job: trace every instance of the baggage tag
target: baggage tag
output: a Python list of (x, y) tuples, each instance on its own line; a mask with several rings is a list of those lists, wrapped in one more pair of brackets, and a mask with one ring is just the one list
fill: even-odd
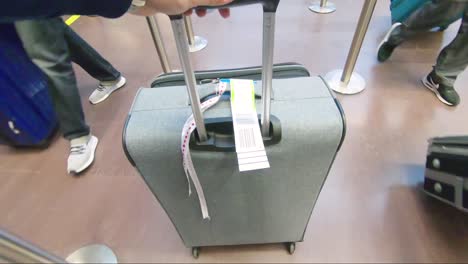
[(241, 172), (269, 168), (270, 166), (264, 145), (258, 120), (255, 101), (255, 92), (253, 80), (246, 80), (230, 79), (231, 91), (231, 106), (235, 140), (235, 144), (239, 165), (239, 169)]

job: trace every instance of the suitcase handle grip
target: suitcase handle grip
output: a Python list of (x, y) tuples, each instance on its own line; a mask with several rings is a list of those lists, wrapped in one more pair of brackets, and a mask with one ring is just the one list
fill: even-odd
[(210, 6), (202, 7), (200, 8), (210, 9), (214, 9), (225, 8), (241, 6), (247, 5), (258, 4), (262, 4), (263, 6), (264, 12), (276, 12), (280, 0), (234, 0), (234, 1), (226, 5), (222, 6), (216, 6), (218, 7)]
[[(231, 91), (229, 90), (230, 91), (225, 91), (225, 92), (221, 97), (219, 100), (222, 101), (230, 101), (231, 99)], [(217, 93), (212, 93), (202, 97), (200, 101), (202, 103), (211, 99), (219, 95), (215, 94)], [(261, 100), (262, 98), (260, 94), (255, 93), (255, 100)]]
[[(206, 126), (208, 131), (209, 139), (203, 142), (199, 141), (196, 133), (193, 133), (190, 138), (190, 148), (197, 151), (222, 152), (236, 152), (234, 135), (232, 117), (225, 117), (223, 118), (210, 118), (206, 119)], [(265, 146), (271, 146), (280, 143), (282, 136), (281, 121), (276, 117), (271, 115), (270, 126), (270, 133), (269, 137), (264, 137), (263, 141)], [(261, 118), (259, 115), (259, 122), (261, 122)]]
[[(266, 12), (275, 13), (279, 4), (280, 0), (234, 0), (234, 1), (228, 4), (220, 6), (202, 6), (194, 8), (196, 9), (215, 9), (226, 8), (242, 6), (256, 4), (262, 4), (264, 12)], [(182, 18), (182, 14), (178, 15), (174, 15), (170, 16), (171, 20), (180, 19)]]

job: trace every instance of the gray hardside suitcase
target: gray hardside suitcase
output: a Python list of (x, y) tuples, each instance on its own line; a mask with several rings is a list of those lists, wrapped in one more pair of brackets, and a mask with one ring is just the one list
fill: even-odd
[(424, 185), (424, 189), (427, 194), (453, 206), (463, 211), (468, 212), (468, 136), (461, 136), (457, 137), (444, 137), (431, 139), (427, 156), (425, 178)]
[[(197, 258), (199, 247), (251, 244), (287, 243), (290, 254), (295, 250), (295, 242), (302, 241), (312, 211), (332, 164), (345, 136), (345, 124), (344, 113), (323, 79), (319, 77), (309, 77), (308, 71), (298, 64), (285, 64), (273, 66), (274, 22), (276, 7), (272, 10), (268, 9), (272, 1), (245, 1), (249, 2), (262, 2), (264, 6), (264, 50), (263, 67), (194, 73), (190, 62), (184, 24), (180, 16), (171, 18), (180, 58), (184, 73), (167, 74), (159, 77), (152, 84), (155, 88), (140, 88), (132, 106), (123, 132), (123, 144), (127, 157), (139, 172), (172, 221), (185, 245), (192, 248), (193, 255)], [(264, 81), (255, 81), (255, 89), (259, 121), (264, 137), (264, 142), (271, 168), (257, 171), (239, 172), (234, 142), (231, 110), (229, 100), (223, 100), (203, 114), (200, 110), (200, 101), (208, 100), (215, 92), (217, 78), (243, 78), (258, 79), (260, 75)], [(187, 192), (187, 179), (182, 165), (181, 140), (182, 127), (192, 112), (198, 127), (189, 140), (192, 157), (204, 193), (211, 218), (203, 219), (200, 212), (201, 208), (196, 192), (189, 196)], [(207, 140), (200, 142), (206, 136)]]

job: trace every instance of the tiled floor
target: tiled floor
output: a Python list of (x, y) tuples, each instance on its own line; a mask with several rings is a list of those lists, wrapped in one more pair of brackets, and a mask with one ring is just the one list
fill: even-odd
[[(463, 73), (456, 85), (463, 102), (458, 108), (445, 107), (420, 85), (419, 78), (429, 71), (442, 45), (451, 41), (458, 27), (453, 25), (445, 34), (433, 33), (404, 44), (386, 64), (378, 64), (375, 58), (376, 48), (389, 26), (388, 0), (379, 2), (356, 68), (367, 79), (367, 89), (359, 95), (339, 97), (347, 114), (348, 134), (345, 143), (334, 164), (309, 224), (304, 243), (299, 243), (295, 255), (289, 256), (281, 245), (210, 248), (202, 251), (199, 262), (468, 262), (468, 216), (426, 196), (420, 191), (428, 137), (467, 133), (468, 93), (468, 73)], [(87, 120), (100, 141), (94, 166), (81, 177), (75, 178), (66, 174), (67, 141), (57, 138), (49, 149), (41, 151), (19, 151), (0, 146), (0, 227), (17, 234), (60, 256), (64, 257), (79, 247), (90, 243), (104, 243), (114, 249), (121, 262), (189, 262), (193, 260), (168, 218), (135, 170), (126, 159), (121, 147), (121, 133), (126, 116), (138, 87), (149, 83), (161, 70), (145, 20), (135, 16), (125, 16), (114, 21), (95, 17), (83, 17), (72, 26), (123, 73), (129, 80), (127, 86), (102, 104), (91, 106), (86, 100), (97, 83), (77, 67), (77, 74)], [(322, 74), (343, 66), (363, 0), (336, 0), (338, 12), (328, 15), (316, 15), (307, 10), (309, 0), (289, 0), (282, 3), (278, 14), (275, 62), (295, 61), (302, 63), (314, 74)], [(261, 64), (261, 16), (257, 7), (232, 9), (232, 19), (224, 20), (213, 14), (203, 19), (193, 18), (195, 31), (209, 40), (209, 48), (192, 56), (196, 69), (215, 69)], [(159, 18), (172, 66), (179, 69), (177, 55), (167, 19)]]

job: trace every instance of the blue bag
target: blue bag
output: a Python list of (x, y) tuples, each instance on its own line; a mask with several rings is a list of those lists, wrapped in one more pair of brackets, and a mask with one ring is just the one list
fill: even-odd
[(404, 22), (411, 14), (424, 5), (429, 2), (431, 2), (431, 0), (391, 0), (391, 7), (390, 5), (392, 20), (392, 24), (398, 22)]
[(22, 46), (22, 43), (17, 35), (13, 24), (0, 24), (0, 142), (11, 146), (20, 147), (42, 147), (47, 146), (57, 127), (57, 120), (51, 99), (49, 95), (47, 81), (41, 70), (34, 65), (27, 55)]
[[(399, 22), (403, 22), (409, 18), (413, 13), (419, 9), (425, 7), (423, 6), (433, 1), (431, 0), (391, 0), (391, 8), (392, 24)], [(459, 14), (454, 15), (454, 16), (449, 18), (441, 24), (436, 27), (439, 31), (443, 31), (449, 27), (453, 23), (459, 19), (464, 15), (462, 9)]]

